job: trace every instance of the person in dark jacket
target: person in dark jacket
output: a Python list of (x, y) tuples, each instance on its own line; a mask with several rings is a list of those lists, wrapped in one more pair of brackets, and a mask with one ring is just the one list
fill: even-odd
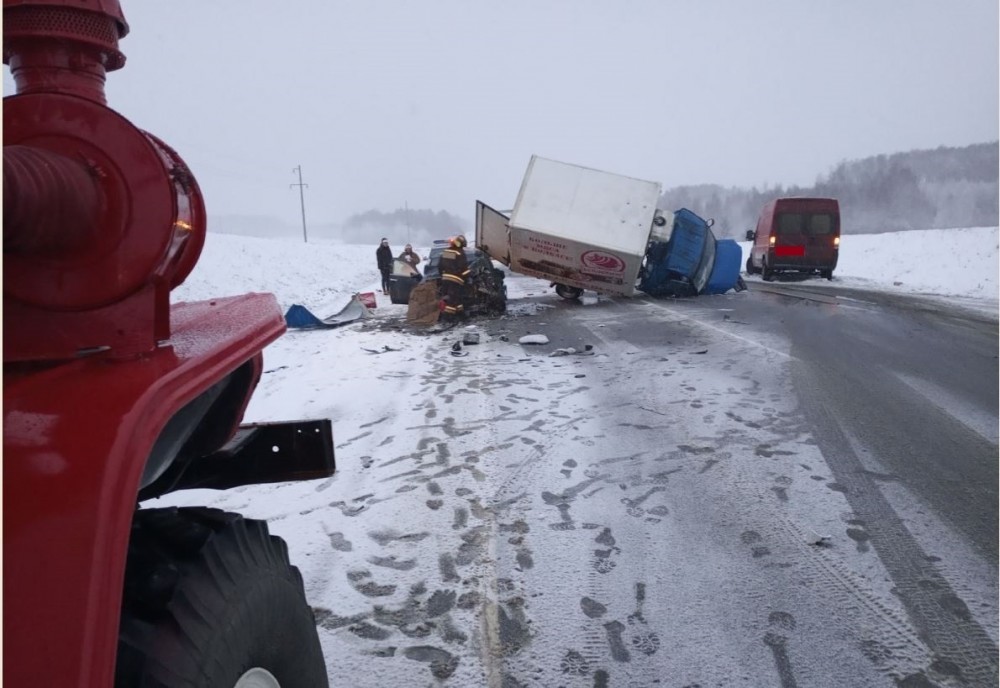
[(381, 243), (376, 252), (378, 268), (381, 274), (382, 286), (383, 294), (389, 294), (389, 277), (392, 271), (393, 257), (387, 238), (382, 238)]
[(466, 297), (466, 286), (470, 278), (470, 270), (464, 250), (467, 242), (464, 236), (460, 235), (450, 239), (448, 248), (442, 252), (440, 260), (440, 290), (444, 306), (441, 317), (446, 320), (465, 319), (464, 304)]

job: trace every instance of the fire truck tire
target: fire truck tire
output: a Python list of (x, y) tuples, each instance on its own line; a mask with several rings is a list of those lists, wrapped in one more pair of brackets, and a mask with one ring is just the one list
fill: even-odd
[(273, 677), (261, 685), (276, 685), (282, 688), (327, 688), (328, 680), (313, 613), (305, 598), (301, 574), (290, 563), (285, 542), (269, 533), (266, 523), (214, 509), (191, 507), (138, 510), (132, 525), (123, 601), (115, 686), (226, 688), (246, 685), (247, 675)]

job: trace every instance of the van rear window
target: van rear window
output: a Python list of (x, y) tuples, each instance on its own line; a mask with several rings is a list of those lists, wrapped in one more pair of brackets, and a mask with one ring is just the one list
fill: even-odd
[(780, 213), (777, 218), (776, 233), (780, 235), (823, 235), (832, 233), (835, 228), (835, 221), (833, 215), (826, 213)]

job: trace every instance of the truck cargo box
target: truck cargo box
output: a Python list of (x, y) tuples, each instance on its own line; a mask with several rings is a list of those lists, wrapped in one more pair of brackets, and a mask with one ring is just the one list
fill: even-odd
[(505, 225), (493, 209), (477, 210), (477, 244), (497, 260), (507, 263), (516, 272), (545, 279), (578, 288), (613, 294), (632, 295), (657, 210), (656, 206), (661, 190), (660, 184), (575, 165), (532, 156), (511, 215)]

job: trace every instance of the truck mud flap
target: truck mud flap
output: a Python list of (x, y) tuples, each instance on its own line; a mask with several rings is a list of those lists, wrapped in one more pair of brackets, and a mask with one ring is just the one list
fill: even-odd
[(241, 426), (230, 441), (217, 452), (191, 462), (172, 490), (201, 488), (220, 489), (256, 484), (308, 480), (329, 477), (336, 471), (331, 422), (327, 419), (317, 420), (250, 424)]

